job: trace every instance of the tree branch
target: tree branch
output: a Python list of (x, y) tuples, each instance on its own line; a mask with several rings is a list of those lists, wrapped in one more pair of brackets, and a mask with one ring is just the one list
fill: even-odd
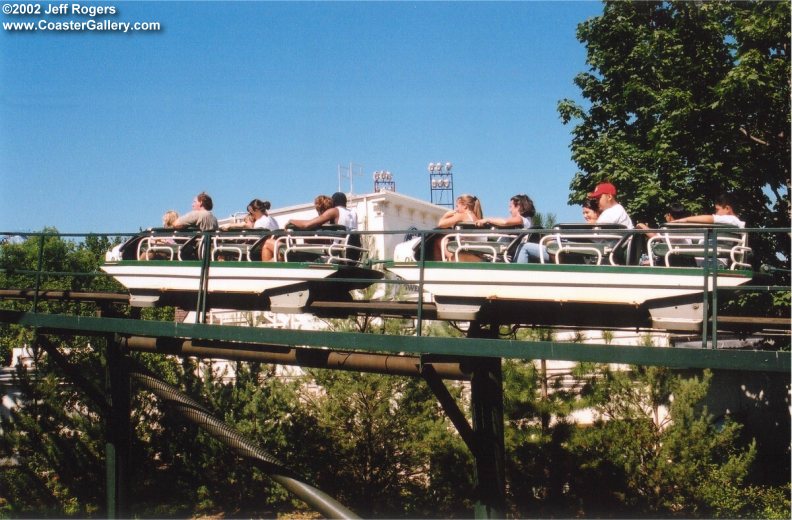
[(769, 146), (769, 143), (766, 142), (756, 137), (751, 135), (744, 127), (740, 127), (740, 132), (751, 140), (757, 143), (765, 146)]

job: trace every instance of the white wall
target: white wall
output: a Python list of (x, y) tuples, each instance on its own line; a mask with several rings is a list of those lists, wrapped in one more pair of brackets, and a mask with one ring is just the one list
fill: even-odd
[[(432, 229), (448, 209), (425, 201), (397, 193), (384, 191), (376, 193), (357, 195), (348, 195), (348, 207), (358, 214), (359, 231), (403, 231), (414, 227), (420, 229)], [(392, 259), (394, 247), (403, 240), (404, 232), (394, 234), (382, 234), (370, 235), (373, 246), (370, 254), (372, 258), (383, 259)], [(312, 201), (304, 204), (274, 209), (268, 212), (283, 227), (291, 219), (312, 219), (316, 214)], [(231, 221), (230, 218), (221, 220), (221, 224)]]

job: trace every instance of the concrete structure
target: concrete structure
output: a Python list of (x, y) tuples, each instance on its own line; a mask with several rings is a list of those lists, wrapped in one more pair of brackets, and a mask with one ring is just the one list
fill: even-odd
[(31, 348), (26, 345), (22, 347), (14, 347), (12, 350), (12, 357), (10, 366), (6, 367), (0, 367), (0, 393), (3, 397), (0, 401), (0, 415), (5, 419), (9, 418), (12, 410), (20, 405), (24, 398), (20, 390), (16, 385), (14, 381), (14, 376), (17, 370), (20, 365), (29, 370), (34, 369), (34, 356)]

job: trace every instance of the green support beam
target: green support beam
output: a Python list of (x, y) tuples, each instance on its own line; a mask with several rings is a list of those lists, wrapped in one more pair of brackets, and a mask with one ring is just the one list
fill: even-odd
[(344, 332), (313, 331), (182, 323), (112, 318), (87, 317), (2, 310), (0, 314), (0, 322), (11, 323), (53, 331), (95, 335), (112, 334), (157, 337), (173, 337), (293, 346), (297, 345), (414, 354), (439, 354), (476, 357), (483, 356), (530, 360), (539, 359), (666, 366), (673, 368), (703, 368), (750, 371), (790, 372), (790, 352), (770, 351), (740, 351), (709, 349), (683, 349), (636, 346), (619, 346), (480, 338), (456, 338), (397, 336)]
[[(471, 398), (470, 402), (471, 410), (474, 447), (473, 453), (475, 462), (475, 487), (474, 518), (481, 519), (506, 518), (504, 411), (502, 368), (502, 359), (490, 357), (478, 357), (475, 361), (471, 377)], [(472, 322), (468, 331), (468, 339), (497, 338), (498, 332), (497, 324), (490, 324), (488, 328), (482, 328), (480, 323)]]
[(433, 365), (429, 364), (422, 365), (421, 374), (449, 419), (455, 427), (471, 453), (475, 453), (476, 449), (476, 443), (474, 433), (464, 414), (458, 406), (455, 399), (448, 390), (442, 379), (438, 374)]
[(107, 339), (106, 357), (107, 365), (106, 381), (107, 393), (110, 397), (110, 413), (105, 417), (106, 431), (106, 480), (107, 518), (128, 518), (128, 478), (131, 435), (131, 383), (124, 352), (112, 334)]
[(474, 438), (476, 449), (473, 454), (475, 459), (475, 490), (474, 517), (481, 519), (506, 518), (504, 417), (501, 358), (478, 358), (471, 379), (471, 407)]

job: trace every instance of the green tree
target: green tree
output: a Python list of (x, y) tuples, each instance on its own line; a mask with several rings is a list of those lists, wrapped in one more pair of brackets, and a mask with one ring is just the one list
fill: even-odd
[(545, 213), (537, 212), (534, 218), (534, 227), (537, 228), (550, 229), (557, 223), (556, 219), (556, 215), (553, 213)]
[[(305, 506), (293, 500), (291, 496), (251, 462), (241, 458), (193, 424), (184, 422), (144, 392), (138, 392), (134, 409), (136, 462), (134, 466), (134, 510), (144, 516), (183, 516), (229, 514), (252, 517), (269, 517), (281, 512), (288, 513)], [(250, 440), (301, 473), (309, 456), (301, 456), (304, 450), (295, 450), (294, 445), (301, 446), (302, 431), (310, 426), (300, 410), (294, 382), (285, 382), (271, 370), (258, 363), (237, 362), (229, 364), (234, 373), (220, 372), (210, 363), (198, 364), (194, 359), (185, 359), (179, 365), (170, 361), (172, 372), (165, 370), (165, 378), (202, 403), (216, 416)], [(160, 355), (156, 364), (161, 365), (165, 362)]]
[[(507, 490), (513, 516), (568, 517), (575, 516), (582, 508), (568, 492), (569, 484), (574, 478), (580, 463), (567, 447), (577, 428), (570, 414), (588, 405), (587, 401), (580, 398), (580, 393), (591, 377), (593, 365), (577, 366), (569, 372), (548, 373), (544, 359), (531, 362), (505, 360), (503, 365), (504, 395), (505, 439), (507, 455)], [(552, 332), (546, 329), (537, 329), (521, 335), (523, 339), (552, 341)]]
[[(14, 462), (10, 470), (0, 473), (0, 489), (5, 490), (3, 508), (13, 515), (60, 516), (89, 516), (100, 514), (104, 503), (103, 489), (104, 443), (102, 416), (96, 403), (86, 399), (82, 389), (63, 379), (59, 370), (37, 349), (34, 331), (13, 325), (2, 325), (0, 329), (0, 357), (3, 365), (9, 364), (13, 347), (34, 347), (36, 362), (33, 371), (18, 367), (13, 382), (20, 399), (19, 406), (10, 410), (3, 420), (0, 438), (0, 457)], [(37, 281), (42, 289), (90, 291), (95, 290), (114, 290), (119, 286), (97, 273), (102, 257), (114, 242), (106, 237), (93, 236), (81, 241), (62, 239), (54, 228), (20, 241), (6, 241), (0, 245), (0, 288), (33, 288)], [(57, 348), (82, 368), (85, 379), (96, 388), (103, 388), (104, 372), (102, 360), (84, 336), (52, 339)], [(95, 305), (43, 300), (38, 303), (38, 311), (90, 315), (97, 311)], [(0, 307), (13, 310), (32, 310), (31, 302), (2, 300)], [(104, 339), (93, 338), (93, 346), (103, 346)], [(40, 259), (43, 273), (36, 277)]]
[[(740, 439), (741, 426), (728, 418), (718, 423), (701, 404), (707, 392), (712, 375), (707, 370), (700, 376), (684, 378), (665, 368), (653, 367), (633, 367), (630, 372), (614, 371), (601, 366), (598, 378), (592, 379), (588, 398), (602, 418), (593, 428), (580, 430), (573, 436), (570, 448), (580, 462), (580, 469), (571, 485), (573, 493), (589, 506), (606, 503), (613, 510), (628, 514), (681, 515), (688, 517), (756, 517), (788, 510), (789, 501), (783, 499), (783, 488), (768, 488), (752, 485), (747, 478), (756, 454), (755, 443), (743, 444)], [(667, 409), (667, 417), (660, 413), (661, 406)]]
[(321, 463), (321, 467), (315, 467), (321, 487), (332, 491), (354, 510), (364, 516), (393, 517), (438, 517), (469, 516), (471, 509), (471, 461), (466, 449), (448, 421), (444, 419), (427, 385), (417, 379), (313, 369), (311, 374), (315, 387), (307, 386), (303, 398), (327, 444), (316, 446), (314, 455)]
[[(59, 236), (55, 228), (46, 228), (38, 235), (32, 235), (19, 242), (7, 241), (0, 244), (0, 289), (27, 289), (36, 287), (39, 262), (41, 256), (41, 274), (38, 278), (39, 288), (44, 289), (82, 291), (121, 291), (121, 286), (98, 270), (106, 251), (121, 240), (100, 236), (88, 236), (82, 241), (66, 240)], [(0, 328), (0, 364), (7, 365), (10, 361), (12, 348), (33, 344), (31, 331), (14, 325), (2, 324)], [(61, 301), (40, 301), (37, 306), (39, 311), (72, 314), (92, 315), (97, 309), (93, 304), (78, 304)], [(24, 301), (4, 300), (0, 302), (0, 308), (16, 310), (32, 310), (32, 303)]]
[(79, 391), (67, 383), (47, 366), (42, 366), (31, 372), (19, 367), (15, 380), (15, 386), (26, 403), (10, 412), (10, 417), (2, 419), (0, 441), (0, 456), (6, 461), (13, 461), (12, 465), (0, 473), (0, 506), (11, 516), (89, 517), (101, 514), (104, 502), (103, 469), (104, 444), (101, 417), (94, 408), (77, 398)]
[[(734, 194), (739, 202), (739, 213), (749, 226), (789, 227), (790, 128), (790, 2), (689, 2), (685, 1), (605, 2), (603, 14), (578, 25), (578, 38), (587, 48), (589, 69), (574, 79), (586, 102), (584, 106), (568, 99), (560, 100), (558, 109), (564, 124), (576, 121), (571, 145), (572, 157), (580, 169), (571, 181), (570, 203), (579, 203), (597, 182), (608, 179), (618, 186), (621, 201), (636, 221), (660, 222), (668, 203), (680, 202), (693, 212), (711, 212), (714, 197), (725, 190)], [(788, 267), (789, 237), (784, 233), (770, 239), (760, 239), (752, 245), (761, 262), (778, 263), (780, 255)]]

